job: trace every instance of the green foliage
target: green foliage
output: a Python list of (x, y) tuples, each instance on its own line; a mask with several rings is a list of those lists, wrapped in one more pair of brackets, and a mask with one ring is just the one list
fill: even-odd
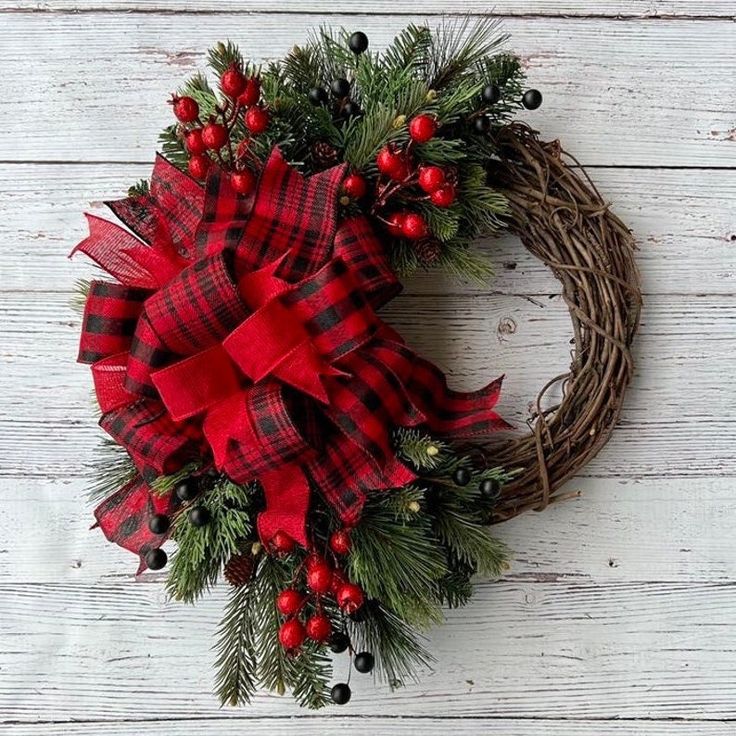
[(252, 532), (251, 499), (255, 491), (254, 486), (242, 486), (223, 479), (217, 481), (211, 490), (201, 495), (197, 502), (210, 513), (210, 522), (199, 528), (189, 522), (187, 508), (175, 518), (172, 536), (178, 545), (171, 562), (166, 589), (172, 598), (192, 603), (216, 582), (223, 566)]
[(425, 514), (418, 513), (422, 494), (421, 490), (408, 487), (385, 494), (374, 493), (368, 497), (361, 522), (352, 532), (352, 549), (349, 559), (349, 576), (362, 587), (368, 596), (379, 600), (389, 609), (409, 624), (422, 628), (441, 622), (443, 613), (433, 593), (436, 582), (447, 573), (447, 561), (434, 537), (431, 521)]
[(100, 445), (94, 448), (95, 459), (94, 466), (94, 477), (88, 493), (88, 498), (92, 501), (99, 501), (118, 491), (138, 476), (138, 472), (127, 452), (111, 438), (105, 437)]
[(70, 306), (74, 312), (81, 316), (84, 312), (88, 295), (91, 287), (91, 282), (86, 279), (77, 279), (74, 285), (74, 291), (70, 301)]
[(447, 443), (434, 438), (419, 430), (412, 428), (398, 428), (394, 435), (394, 441), (399, 458), (407, 462), (416, 469), (423, 470), (435, 470), (448, 461), (451, 451)]
[[(372, 187), (380, 180), (374, 161), (379, 150), (388, 143), (406, 147), (409, 143), (407, 123), (418, 113), (433, 114), (442, 125), (437, 136), (425, 144), (412, 146), (411, 153), (414, 163), (431, 163), (452, 169), (459, 183), (457, 200), (452, 207), (443, 210), (431, 204), (411, 182), (375, 207), (369, 198), (348, 210), (352, 214), (361, 207), (370, 216), (401, 208), (421, 211), (443, 249), (436, 265), (464, 279), (484, 280), (493, 272), (487, 262), (470, 252), (470, 244), (480, 236), (497, 234), (504, 226), (506, 200), (486, 182), (484, 165), (494, 153), (493, 137), (476, 132), (472, 121), (479, 115), (486, 115), (494, 126), (502, 124), (520, 107), (523, 73), (518, 58), (499, 51), (507, 36), (499, 32), (498, 21), (486, 17), (475, 20), (447, 21), (434, 30), (413, 24), (401, 31), (385, 51), (354, 55), (347, 46), (348, 31), (322, 28), (311, 34), (306, 43), (292, 48), (285, 57), (259, 69), (244, 59), (235, 43), (219, 43), (209, 52), (208, 65), (217, 79), (232, 64), (261, 77), (263, 100), (272, 115), (268, 129), (261, 135), (250, 136), (239, 113), (233, 117), (232, 101), (219, 97), (201, 73), (190, 80), (177, 92), (195, 97), (200, 107), (200, 122), (214, 115), (231, 126), (232, 149), (217, 155), (229, 166), (234, 164), (242, 141), (247, 139), (249, 155), (263, 161), (277, 145), (289, 161), (309, 175), (323, 169), (323, 165), (312, 153), (314, 144), (327, 143), (336, 149), (340, 158), (366, 177)], [(333, 99), (325, 106), (313, 106), (307, 98), (311, 88), (328, 87), (335, 78), (347, 78), (351, 84), (350, 99), (361, 106), (362, 114), (346, 119), (341, 113), (339, 103)], [(182, 140), (185, 127), (175, 123), (161, 133), (162, 153), (180, 168), (186, 168), (188, 157)], [(390, 243), (392, 263), (403, 276), (422, 265), (408, 242), (396, 239)], [(491, 107), (483, 104), (480, 93), (489, 82), (501, 88), (501, 99)]]

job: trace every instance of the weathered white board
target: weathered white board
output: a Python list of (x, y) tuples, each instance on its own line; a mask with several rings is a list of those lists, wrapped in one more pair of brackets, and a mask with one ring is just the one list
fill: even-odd
[[(561, 137), (638, 236), (645, 301), (635, 377), (614, 439), (569, 487), (582, 497), (499, 525), (494, 531), (515, 551), (512, 567), (499, 582), (481, 584), (476, 602), (431, 634), (435, 671), (392, 694), (360, 677), (350, 705), (318, 715), (298, 711), (287, 699), (261, 695), (252, 709), (220, 710), (211, 695), (210, 642), (223, 600), (223, 589), (194, 608), (165, 602), (162, 573), (134, 579), (134, 559), (90, 531), (85, 492), (99, 434), (93, 417), (88, 370), (73, 363), (80, 318), (68, 307), (74, 279), (93, 273), (85, 263), (66, 260), (67, 251), (84, 233), (83, 209), (102, 212), (102, 203), (147, 173), (160, 127), (170, 120), (165, 96), (202, 62), (207, 44), (231, 35), (256, 58), (274, 57), (323, 21), (365, 30), (379, 48), (406, 22), (446, 12), (485, 12), (486, 2), (307, 2), (140, 0), (26, 2), (0, 0), (5, 133), (0, 139), (0, 733), (12, 736), (112, 736), (276, 734), (498, 734), (502, 736), (724, 736), (736, 733), (736, 374), (736, 10), (730, 1), (588, 0), (498, 0), (494, 3), (546, 104), (529, 118), (548, 138)], [(415, 277), (386, 314), (412, 345), (444, 367), (457, 387), (473, 387), (504, 371), (507, 375), (501, 411), (521, 429), (538, 387), (569, 364), (570, 325), (555, 280), (510, 237), (480, 245), (495, 261), (498, 274), (488, 289), (431, 275)], [(336, 676), (344, 675), (346, 662), (338, 659)]]

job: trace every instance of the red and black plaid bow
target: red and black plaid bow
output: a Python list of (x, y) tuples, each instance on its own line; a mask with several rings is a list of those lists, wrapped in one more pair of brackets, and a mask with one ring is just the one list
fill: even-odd
[(423, 425), (437, 433), (482, 434), (507, 426), (493, 410), (499, 394), (500, 380), (472, 394), (451, 392), (439, 369), (412, 353), (374, 311), (401, 290), (366, 219), (353, 217), (338, 224), (335, 203), (345, 167), (337, 167), (305, 180), (275, 149), (266, 165), (255, 197), (239, 197), (230, 188), (228, 178), (215, 169), (203, 190), (162, 158), (157, 158), (149, 195), (110, 203), (113, 210), (144, 242), (110, 222), (90, 218), (90, 236), (77, 247), (123, 283), (94, 282), (86, 306), (79, 359), (91, 364), (104, 427), (129, 453), (142, 475), (97, 508), (97, 520), (108, 538), (141, 554), (162, 540), (146, 530), (150, 514), (171, 511), (172, 498), (153, 497), (145, 482), (163, 473), (171, 473), (192, 457), (211, 456), (217, 468), (238, 483), (258, 479), (265, 491), (267, 507), (258, 520), (259, 533), (266, 543), (280, 529), (307, 546), (305, 522), (311, 484), (318, 489), (347, 525), (357, 523), (366, 491), (403, 486), (416, 476), (396, 458), (390, 443), (391, 427)]

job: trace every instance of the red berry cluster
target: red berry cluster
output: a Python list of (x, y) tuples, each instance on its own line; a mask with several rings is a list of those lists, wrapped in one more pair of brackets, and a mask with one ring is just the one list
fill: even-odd
[[(411, 119), (408, 126), (410, 141), (404, 149), (390, 143), (377, 153), (376, 165), (384, 180), (378, 187), (374, 214), (390, 205), (388, 201), (403, 189), (404, 199), (418, 201), (428, 201), (435, 206), (445, 208), (451, 206), (456, 198), (456, 186), (451, 173), (437, 165), (415, 165), (412, 156), (413, 146), (429, 142), (437, 134), (438, 126), (436, 118), (428, 114), (420, 114)], [(424, 215), (408, 210), (398, 210), (381, 217), (390, 235), (416, 241), (426, 239), (431, 234)], [(412, 188), (416, 192), (416, 186), (421, 192), (412, 195)]]
[[(299, 568), (289, 587), (281, 591), (276, 598), (276, 608), (285, 619), (279, 629), (278, 635), (281, 646), (289, 652), (296, 652), (307, 638), (320, 643), (328, 642), (333, 632), (331, 620), (324, 612), (324, 599), (328, 597), (333, 599), (341, 610), (348, 615), (357, 612), (364, 603), (364, 594), (359, 586), (349, 581), (337, 563), (332, 565), (324, 557), (312, 552)], [(330, 549), (335, 557), (346, 555), (351, 548), (349, 532), (345, 529), (334, 532), (330, 539)], [(291, 552), (296, 544), (280, 532), (272, 539), (272, 549), (282, 553)]]
[[(242, 111), (245, 126), (251, 135), (259, 135), (267, 130), (270, 120), (268, 110), (260, 103), (261, 93), (260, 79), (256, 76), (247, 77), (235, 63), (221, 74), (220, 87), (225, 98), (223, 105), (216, 106), (216, 113), (205, 123), (201, 122), (199, 106), (194, 97), (174, 95), (171, 102), (177, 120), (182, 124), (184, 145), (189, 154), (188, 171), (195, 179), (204, 180), (214, 158), (222, 168), (230, 171), (230, 181), (235, 192), (244, 195), (250, 194), (255, 188), (258, 179), (252, 169), (253, 161), (247, 162), (250, 157), (248, 146), (241, 144), (234, 153), (232, 143), (232, 133)], [(222, 152), (226, 147), (229, 154), (227, 161)]]

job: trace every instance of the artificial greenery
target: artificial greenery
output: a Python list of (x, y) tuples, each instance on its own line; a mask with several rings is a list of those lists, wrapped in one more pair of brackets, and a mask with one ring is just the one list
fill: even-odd
[[(437, 164), (451, 171), (457, 183), (457, 198), (450, 208), (444, 209), (418, 199), (411, 187), (400, 189), (378, 207), (371, 200), (358, 204), (379, 222), (390, 209), (412, 209), (424, 215), (433, 236), (441, 243), (441, 254), (435, 265), (463, 278), (484, 281), (492, 271), (487, 260), (469, 247), (476, 238), (499, 232), (508, 209), (505, 198), (489, 183), (485, 165), (494, 153), (493, 137), (475, 127), (478, 116), (487, 117), (491, 131), (505, 122), (520, 108), (523, 73), (518, 58), (500, 51), (506, 39), (493, 19), (483, 18), (473, 21), (446, 22), (435, 29), (413, 24), (404, 29), (384, 51), (355, 54), (347, 46), (349, 31), (321, 28), (303, 45), (294, 47), (285, 57), (259, 69), (244, 59), (235, 43), (217, 44), (208, 54), (208, 65), (217, 78), (233, 64), (249, 76), (258, 74), (271, 120), (266, 132), (252, 137), (238, 116), (231, 131), (232, 145), (216, 157), (225, 167), (236, 167), (242, 141), (247, 140), (248, 156), (263, 162), (277, 144), (290, 162), (308, 175), (325, 167), (313, 152), (316, 143), (327, 143), (335, 149), (338, 158), (365, 177), (372, 187), (379, 180), (374, 158), (387, 143), (405, 147), (409, 144), (408, 122), (419, 113), (431, 114), (441, 125), (437, 138), (411, 149), (415, 162)], [(200, 121), (230, 113), (230, 102), (216, 91), (201, 73), (183, 85), (177, 94), (194, 97), (200, 108)], [(328, 89), (334, 79), (346, 79), (351, 83), (350, 100), (359, 106), (359, 114), (346, 117), (331, 105), (311, 105), (307, 94), (315, 87)], [(182, 126), (172, 125), (161, 133), (162, 153), (179, 167), (186, 168), (189, 157), (184, 146)], [(391, 253), (395, 269), (402, 275), (427, 264), (418, 258), (410, 242), (392, 238)], [(497, 84), (501, 98), (491, 105), (483, 102), (481, 94), (485, 86)]]

